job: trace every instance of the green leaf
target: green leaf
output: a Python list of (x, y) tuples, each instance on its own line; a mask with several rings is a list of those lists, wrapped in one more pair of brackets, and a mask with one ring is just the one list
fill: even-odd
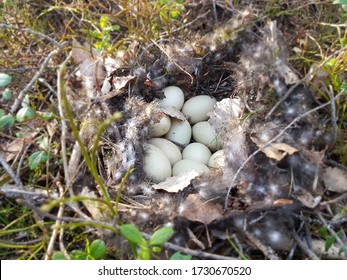
[(101, 259), (105, 256), (106, 252), (106, 246), (103, 240), (97, 239), (93, 241), (90, 246), (90, 255), (95, 259)]
[(327, 252), (331, 247), (334, 243), (335, 242), (335, 238), (332, 236), (328, 236), (325, 243), (325, 251)]
[(3, 93), (2, 96), (3, 94), (3, 99), (7, 101), (11, 99), (12, 98), (12, 94), (9, 88), (6, 88)]
[(329, 234), (328, 233), (328, 229), (326, 227), (322, 227), (321, 229), (320, 227), (319, 233), (322, 238), (326, 239), (327, 238)]
[(0, 87), (5, 87), (11, 83), (12, 77), (9, 75), (2, 73), (0, 73)]
[(172, 228), (170, 227), (164, 227), (154, 232), (150, 239), (149, 244), (151, 246), (161, 245), (171, 238), (174, 232)]
[(49, 147), (49, 144), (48, 137), (42, 137), (42, 138), (38, 140), (39, 146), (42, 150), (48, 151)]
[(329, 61), (327, 61), (325, 65), (326, 65), (326, 66), (331, 68), (332, 67), (336, 64), (337, 60), (336, 58), (334, 58), (330, 59)]
[(140, 251), (138, 255), (139, 259), (142, 260), (150, 260), (151, 256), (149, 246), (148, 248), (147, 244), (145, 245), (140, 247)]
[(144, 239), (139, 231), (134, 225), (130, 224), (125, 224), (121, 226), (120, 227), (120, 231), (123, 236), (129, 241), (134, 243), (140, 246), (146, 244), (146, 240)]
[(108, 22), (109, 20), (107, 16), (101, 16), (100, 19), (100, 27), (103, 28), (107, 27), (108, 26)]
[(46, 162), (49, 158), (49, 154), (43, 151), (38, 151), (30, 155), (29, 160), (29, 168), (32, 170), (36, 169), (39, 165)]
[(63, 252), (59, 251), (55, 252), (54, 252), (52, 256), (52, 260), (65, 260), (65, 256), (64, 256)]
[(4, 110), (2, 109), (0, 109), (0, 118), (4, 116)]
[(52, 119), (54, 115), (52, 112), (46, 112), (44, 113), (43, 113), (41, 117), (42, 117), (42, 119), (46, 121)]
[(14, 125), (15, 121), (14, 117), (10, 114), (8, 114), (6, 115), (1, 117), (0, 120), (0, 130), (3, 131), (7, 130)]
[(86, 252), (79, 250), (75, 250), (71, 251), (70, 255), (72, 260), (87, 260), (88, 254)]
[(16, 118), (18, 122), (22, 122), (26, 120), (34, 117), (36, 113), (35, 112), (33, 109), (27, 106), (26, 106), (22, 108), (17, 112)]
[(162, 250), (162, 248), (158, 246), (155, 246), (151, 248), (152, 252), (156, 253), (160, 253)]
[(29, 95), (26, 95), (21, 104), (22, 107), (26, 107), (30, 106), (30, 102)]
[(182, 252), (177, 251), (179, 252), (175, 252), (170, 258), (170, 260), (191, 260), (192, 258), (192, 256), (190, 255), (184, 255), (180, 253)]
[(118, 25), (112, 25), (111, 27), (111, 31), (116, 31), (120, 30), (120, 26)]
[(333, 3), (334, 4), (347, 4), (347, 0), (334, 0)]

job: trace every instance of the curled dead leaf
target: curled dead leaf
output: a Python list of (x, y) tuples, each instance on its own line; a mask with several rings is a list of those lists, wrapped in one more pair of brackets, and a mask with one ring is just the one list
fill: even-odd
[(184, 121), (185, 119), (185, 117), (183, 113), (179, 110), (171, 106), (161, 106), (160, 109), (162, 112), (171, 117), (179, 120)]
[(251, 139), (261, 150), (268, 158), (278, 161), (282, 160), (285, 156), (294, 154), (295, 153), (299, 151), (295, 148), (285, 143), (272, 143), (266, 146), (265, 147), (266, 143), (265, 143), (256, 137), (251, 137)]
[(182, 190), (188, 186), (194, 178), (195, 178), (200, 175), (199, 174), (198, 172), (194, 170), (190, 170), (183, 173), (178, 176), (169, 177), (169, 178), (162, 182), (158, 184), (153, 185), (152, 187), (157, 190), (160, 189), (164, 190), (168, 192), (175, 193)]
[(216, 219), (223, 215), (223, 210), (221, 205), (212, 203), (213, 202), (205, 201), (201, 200), (197, 194), (190, 194), (185, 201), (183, 205), (183, 210), (181, 214), (189, 220), (193, 221), (197, 221), (207, 225)]

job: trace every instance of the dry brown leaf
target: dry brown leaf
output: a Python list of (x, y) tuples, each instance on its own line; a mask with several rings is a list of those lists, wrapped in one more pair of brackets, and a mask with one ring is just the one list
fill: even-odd
[(177, 109), (171, 106), (161, 106), (160, 108), (162, 112), (171, 117), (179, 120), (184, 121), (185, 119), (185, 117), (183, 113)]
[(92, 200), (82, 200), (82, 203), (86, 208), (91, 215), (93, 219), (98, 220), (104, 221), (106, 220), (110, 220), (112, 216), (105, 204), (101, 204), (101, 203), (91, 199), (98, 198), (97, 197), (94, 191), (90, 191), (88, 187), (84, 187), (80, 195), (86, 197), (92, 198), (90, 199)]
[(24, 145), (24, 141), (21, 139), (16, 139), (12, 141), (4, 144), (3, 143), (3, 147), (2, 147), (0, 152), (1, 156), (5, 159), (6, 162), (8, 162), (12, 160), (16, 157), (23, 147)]
[(182, 215), (186, 217), (189, 220), (193, 221), (197, 221), (207, 225), (216, 219), (223, 215), (223, 210), (221, 205), (210, 202), (202, 201), (197, 194), (190, 194), (187, 198), (183, 205), (183, 210)]
[(282, 160), (286, 155), (291, 155), (297, 152), (299, 151), (295, 148), (285, 143), (273, 143), (265, 147), (263, 146), (267, 143), (264, 143), (259, 139), (255, 137), (251, 137), (252, 140), (261, 150), (268, 158), (277, 160), (278, 161)]
[(194, 170), (190, 170), (183, 173), (178, 176), (176, 176), (170, 177), (163, 182), (159, 183), (152, 186), (154, 189), (160, 189), (164, 190), (168, 192), (175, 193), (182, 190), (188, 186), (192, 180), (198, 176), (200, 176), (198, 172)]
[(300, 193), (294, 195), (296, 199), (302, 203), (305, 206), (312, 209), (318, 206), (321, 201), (322, 197), (321, 196), (317, 196), (315, 197), (310, 193), (302, 189), (300, 192)]
[(327, 167), (324, 171), (322, 177), (323, 180), (327, 189), (334, 192), (342, 193), (347, 191), (347, 173), (345, 170), (335, 167)]

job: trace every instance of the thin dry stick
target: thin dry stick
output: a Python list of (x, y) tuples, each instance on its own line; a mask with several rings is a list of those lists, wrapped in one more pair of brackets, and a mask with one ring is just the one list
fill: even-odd
[(194, 256), (198, 258), (205, 259), (224, 260), (239, 260), (238, 258), (234, 258), (225, 256), (208, 253), (200, 251), (196, 251), (188, 248), (182, 247), (172, 243), (168, 242), (167, 242), (163, 244), (164, 247), (171, 250), (182, 252), (182, 253)]
[(19, 28), (12, 25), (1, 23), (0, 25), (0, 29), (9, 29), (18, 30), (22, 32), (29, 33), (37, 36), (43, 39), (45, 39), (52, 43), (54, 45), (59, 48), (63, 48), (65, 45), (65, 43), (62, 44), (57, 41), (49, 36), (29, 28)]
[[(230, 184), (227, 194), (225, 198), (224, 209), (225, 211), (227, 208), (228, 198), (236, 180), (239, 175), (244, 168), (252, 158), (256, 155), (263, 149), (268, 146), (279, 138), (291, 127), (297, 122), (301, 119), (312, 113), (321, 109), (331, 104), (330, 100), (329, 102), (323, 104), (313, 109), (312, 109), (297, 117), (290, 123), (276, 136), (267, 142), (263, 147), (259, 148), (248, 157), (237, 171), (234, 176)], [(342, 94), (344, 92), (341, 92), (333, 99), (334, 101), (339, 98)]]
[[(49, 260), (52, 259), (52, 258), (54, 247), (55, 242), (58, 235), (59, 229), (60, 231), (60, 226), (62, 222), (62, 218), (64, 213), (65, 207), (65, 205), (62, 201), (59, 206), (59, 208), (56, 220), (52, 234), (49, 242), (45, 256), (45, 260)], [(64, 190), (60, 182), (57, 182), (56, 184), (58, 188), (60, 196), (60, 199), (63, 199), (64, 195)]]
[(333, 142), (334, 144), (337, 140), (337, 135), (338, 131), (336, 115), (336, 105), (335, 103), (333, 90), (331, 86), (330, 85), (328, 90), (327, 86), (322, 82), (321, 83), (322, 87), (329, 97), (331, 102), (331, 118), (333, 130)]
[(2, 156), (0, 153), (0, 162), (2, 166), (3, 166), (5, 170), (10, 176), (13, 180), (17, 186), (19, 188), (24, 191), (25, 191), (23, 184), (20, 178), (15, 173), (12, 169), (11, 167)]
[(343, 193), (343, 194), (333, 199), (319, 203), (321, 204), (321, 206), (332, 204), (338, 203), (344, 200), (347, 200), (347, 193)]
[(344, 244), (340, 237), (337, 234), (332, 228), (332, 227), (328, 225), (327, 221), (325, 220), (321, 213), (317, 213), (317, 215), (321, 221), (322, 221), (324, 225), (328, 230), (330, 233), (335, 239), (339, 245), (340, 245), (344, 252), (345, 256), (347, 256), (347, 248), (346, 244)]
[(172, 59), (168, 53), (160, 46), (153, 40), (151, 40), (153, 44), (159, 48), (168, 58), (171, 62), (175, 64), (180, 70), (189, 76), (191, 80), (191, 84), (195, 83), (194, 82), (194, 79), (192, 75), (182, 68), (179, 64), (172, 60)]
[(262, 251), (262, 252), (268, 259), (273, 260), (278, 260), (280, 259), (277, 255), (272, 249), (271, 247), (266, 246), (258, 239), (252, 234), (246, 230), (246, 231), (241, 232), (258, 248), (258, 249)]
[(58, 70), (57, 75), (58, 80), (57, 80), (58, 102), (58, 106), (59, 112), (61, 119), (61, 151), (63, 162), (64, 176), (65, 180), (65, 184), (70, 190), (70, 178), (68, 168), (66, 148), (66, 144), (67, 124), (65, 119), (64, 112), (62, 102), (62, 95), (64, 90), (65, 92), (65, 85), (64, 78), (66, 66), (72, 55), (72, 52), (70, 52), (66, 59), (63, 62), (60, 66)]
[(50, 60), (54, 55), (58, 54), (60, 50), (58, 49), (54, 49), (56, 50), (51, 51), (45, 59), (42, 64), (39, 70), (32, 79), (26, 86), (19, 94), (17, 99), (15, 101), (10, 111), (11, 113), (15, 113), (20, 105), (24, 99), (26, 95), (26, 94), (38, 79), (39, 79)]
[(71, 258), (66, 249), (64, 245), (64, 239), (63, 241), (64, 232), (64, 228), (63, 226), (65, 222), (62, 222), (62, 227), (60, 228), (59, 241), (59, 247), (61, 252), (63, 252), (65, 259), (70, 260)]
[(323, 66), (332, 58), (336, 55), (337, 55), (347, 50), (347, 46), (343, 48), (337, 51), (336, 51), (327, 57), (326, 58), (322, 63), (320, 63), (314, 71), (310, 71), (310, 72), (306, 74), (306, 76), (296, 83), (296, 84), (289, 88), (285, 95), (276, 103), (268, 113), (265, 118), (267, 120), (282, 103), (293, 91), (297, 86), (305, 82), (305, 81), (309, 81), (311, 76), (316, 72)]
[(313, 260), (320, 260), (320, 259), (313, 251), (309, 249), (307, 245), (303, 242), (295, 231), (291, 231), (292, 235), (297, 244), (308, 257)]

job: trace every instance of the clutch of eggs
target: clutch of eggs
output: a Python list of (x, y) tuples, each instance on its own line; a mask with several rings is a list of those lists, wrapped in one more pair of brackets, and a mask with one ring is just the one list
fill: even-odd
[(183, 121), (170, 117), (164, 114), (158, 115), (158, 122), (153, 125), (151, 132), (151, 139), (145, 149), (146, 151), (143, 162), (143, 169), (146, 174), (152, 181), (157, 183), (163, 181), (171, 176), (176, 176), (182, 173), (190, 170), (194, 170), (201, 174), (210, 171), (210, 168), (218, 168), (224, 166), (224, 155), (221, 142), (219, 141), (218, 136), (208, 122), (208, 114), (214, 107), (216, 103), (215, 99), (206, 95), (195, 96), (184, 102), (184, 93), (179, 87), (173, 86), (169, 86), (163, 89), (165, 97), (161, 100), (156, 101), (162, 106), (171, 106), (181, 111), (187, 118)]

